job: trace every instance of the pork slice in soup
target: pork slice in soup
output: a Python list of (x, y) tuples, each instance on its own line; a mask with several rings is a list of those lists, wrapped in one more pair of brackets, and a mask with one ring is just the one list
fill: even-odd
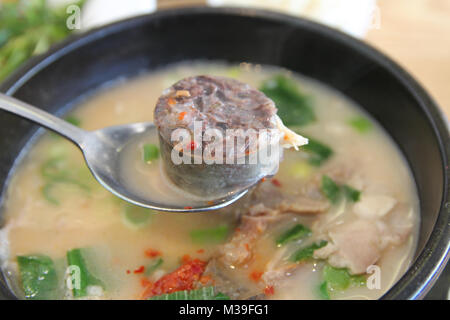
[[(162, 91), (180, 79), (199, 74), (232, 77), (259, 89), (276, 104), (281, 121), (290, 129), (309, 138), (309, 143), (298, 151), (286, 150), (278, 172), (273, 178), (261, 181), (249, 194), (232, 205), (219, 211), (199, 214), (170, 214), (139, 208), (119, 200), (98, 185), (85, 166), (79, 151), (63, 139), (47, 134), (33, 146), (11, 181), (4, 207), (5, 224), (0, 233), (0, 250), (3, 272), (7, 275), (10, 287), (18, 297), (30, 299), (363, 299), (375, 299), (383, 295), (408, 268), (415, 249), (419, 222), (418, 199), (411, 173), (398, 149), (378, 124), (349, 100), (323, 85), (278, 68), (245, 64), (234, 66), (209, 62), (190, 62), (176, 65), (106, 87), (88, 98), (71, 113), (69, 120), (89, 131), (111, 125), (153, 120), (153, 107)], [(157, 179), (162, 155), (157, 141), (144, 141), (131, 146), (126, 165), (143, 174), (134, 177), (136, 185), (144, 187), (147, 180)], [(171, 200), (161, 181), (154, 190), (162, 198)]]

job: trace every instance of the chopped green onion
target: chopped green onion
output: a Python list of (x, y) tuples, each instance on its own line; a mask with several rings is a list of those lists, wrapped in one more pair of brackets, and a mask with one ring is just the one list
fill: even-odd
[(330, 300), (330, 296), (328, 290), (328, 285), (326, 281), (324, 281), (319, 285), (318, 292), (319, 298), (325, 300)]
[(303, 179), (308, 177), (309, 176), (310, 176), (313, 171), (313, 170), (312, 166), (308, 163), (304, 161), (300, 161), (293, 164), (289, 167), (289, 174), (295, 178), (299, 179)]
[(198, 243), (204, 244), (215, 243), (220, 243), (226, 240), (228, 236), (229, 232), (229, 225), (221, 225), (216, 227), (205, 229), (194, 230), (190, 232), (190, 236), (193, 242)]
[(35, 299), (39, 300), (46, 299), (57, 299), (58, 281), (53, 261), (49, 257), (42, 255), (31, 255), (29, 256), (17, 256), (20, 278), (26, 299)]
[(332, 291), (337, 290), (343, 290), (347, 289), (350, 285), (350, 277), (351, 277), (347, 269), (341, 268), (335, 268), (331, 266), (327, 265), (325, 265), (323, 271), (323, 275), (324, 279), (327, 283), (328, 288)]
[(315, 113), (312, 104), (311, 98), (301, 93), (298, 88), (298, 84), (294, 80), (282, 75), (278, 75), (269, 79), (263, 83), (260, 89), (266, 96), (273, 100), (278, 109), (277, 113), (286, 126), (303, 126), (315, 121), (316, 119)]
[(195, 290), (191, 290), (177, 291), (169, 294), (165, 294), (151, 297), (149, 300), (229, 300), (229, 297), (222, 293), (215, 293), (215, 288), (211, 286), (207, 287), (203, 287)]
[(323, 174), (322, 179), (321, 186), (321, 190), (326, 197), (335, 205), (338, 201), (340, 197), (340, 189), (338, 185), (328, 176)]
[(306, 260), (313, 258), (314, 251), (323, 247), (327, 245), (327, 241), (323, 240), (317, 243), (314, 243), (306, 247), (300, 249), (293, 254), (290, 259), (291, 261), (298, 262)]
[(361, 133), (365, 133), (370, 131), (372, 128), (372, 122), (368, 119), (364, 117), (360, 116), (358, 116), (353, 118), (348, 121), (349, 125), (359, 132)]
[(46, 183), (42, 188), (42, 193), (45, 199), (50, 203), (55, 205), (59, 205), (60, 203), (58, 199), (52, 194), (52, 191), (55, 185), (54, 183)]
[(145, 268), (145, 275), (149, 276), (150, 275), (160, 267), (163, 263), (164, 262), (162, 258), (158, 258), (154, 263)]
[(67, 116), (65, 120), (75, 126), (80, 127), (81, 125), (81, 120), (78, 118), (74, 116)]
[(87, 295), (87, 288), (90, 286), (103, 286), (102, 282), (91, 274), (87, 267), (86, 262), (84, 258), (82, 253), (82, 249), (76, 248), (78, 249), (73, 249), (67, 252), (67, 262), (69, 267), (75, 267), (80, 272), (76, 272), (74, 268), (71, 273), (72, 287), (73, 297), (83, 297)]
[[(41, 0), (29, 1), (22, 0), (5, 3), (1, 3), (0, 8), (0, 82), (31, 56), (42, 53), (48, 50), (52, 44), (64, 38), (71, 33), (66, 24), (67, 17), (66, 6), (54, 9), (49, 6), (48, 1)], [(81, 6), (85, 1), (73, 1), (75, 5)]]
[(361, 192), (359, 190), (355, 189), (352, 187), (347, 185), (343, 185), (342, 189), (347, 199), (348, 199), (354, 202), (358, 202), (360, 199)]
[(153, 144), (145, 144), (143, 147), (143, 158), (144, 162), (149, 163), (150, 163), (155, 160), (158, 159), (160, 152), (158, 146), (157, 146)]
[(317, 140), (307, 137), (309, 141), (306, 145), (302, 146), (302, 150), (306, 151), (309, 155), (309, 163), (315, 166), (319, 166), (325, 162), (327, 160), (333, 155), (333, 150), (328, 146)]
[(291, 241), (293, 241), (310, 236), (311, 234), (311, 230), (307, 227), (301, 224), (297, 224), (282, 234), (277, 238), (276, 243), (279, 247)]
[(45, 199), (51, 203), (57, 205), (59, 204), (59, 200), (52, 194), (55, 186), (60, 183), (76, 185), (81, 189), (88, 192), (91, 190), (86, 184), (79, 181), (78, 178), (74, 178), (75, 174), (72, 173), (75, 171), (70, 169), (67, 159), (63, 156), (57, 156), (51, 158), (44, 163), (41, 168), (41, 173), (46, 182), (42, 189), (42, 193)]
[(325, 265), (323, 269), (323, 276), (324, 282), (322, 282), (326, 284), (326, 290), (329, 296), (333, 291), (342, 291), (347, 289), (350, 287), (359, 287), (365, 285), (366, 281), (366, 277), (363, 275), (351, 275), (347, 268), (336, 268), (329, 265)]
[(124, 223), (128, 226), (132, 228), (140, 228), (148, 225), (152, 217), (156, 214), (154, 210), (141, 207), (124, 202), (121, 202), (122, 206), (121, 211), (122, 218)]

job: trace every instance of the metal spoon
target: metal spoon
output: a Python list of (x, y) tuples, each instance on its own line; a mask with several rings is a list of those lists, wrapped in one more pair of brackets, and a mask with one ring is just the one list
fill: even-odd
[(0, 93), (0, 109), (14, 114), (43, 126), (55, 132), (68, 139), (81, 149), (88, 167), (97, 181), (105, 188), (115, 195), (127, 201), (136, 205), (156, 210), (170, 212), (196, 212), (220, 209), (238, 200), (248, 192), (248, 188), (234, 192), (228, 196), (201, 204), (197, 206), (184, 207), (158, 203), (151, 199), (147, 199), (133, 192), (123, 184), (123, 180), (119, 176), (119, 164), (120, 154), (126, 145), (142, 136), (157, 135), (157, 130), (152, 123), (138, 123), (109, 127), (94, 131), (86, 131), (71, 124), (40, 109), (12, 97)]

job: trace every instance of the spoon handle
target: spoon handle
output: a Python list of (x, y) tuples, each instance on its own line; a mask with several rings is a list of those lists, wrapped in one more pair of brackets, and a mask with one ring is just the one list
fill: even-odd
[(33, 106), (14, 98), (1, 93), (0, 94), (0, 109), (22, 117), (45, 127), (69, 139), (80, 147), (89, 132), (85, 131), (53, 115)]

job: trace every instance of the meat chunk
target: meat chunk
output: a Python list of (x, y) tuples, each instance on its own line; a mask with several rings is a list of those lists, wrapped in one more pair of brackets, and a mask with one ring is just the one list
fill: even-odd
[(254, 219), (254, 218), (243, 216), (241, 225), (234, 234), (230, 241), (221, 246), (219, 250), (219, 260), (227, 265), (236, 266), (242, 265), (250, 260), (252, 256), (252, 248), (254, 243), (263, 233), (266, 229), (268, 224), (267, 220), (259, 218)]
[(336, 267), (348, 268), (352, 274), (356, 274), (365, 273), (368, 267), (378, 261), (384, 249), (391, 245), (399, 245), (406, 241), (412, 232), (413, 224), (410, 207), (403, 203), (397, 204), (392, 210), (391, 205), (395, 199), (387, 197), (382, 199), (391, 199), (390, 205), (383, 204), (372, 209), (367, 209), (362, 216), (352, 221), (347, 221), (342, 224), (328, 230), (329, 242), (326, 246), (314, 252), (314, 257), (318, 259), (327, 259), (330, 264)]
[(288, 191), (274, 185), (268, 181), (258, 185), (251, 196), (249, 211), (249, 215), (255, 216), (262, 215), (266, 215), (274, 216), (286, 213), (302, 214), (303, 215), (318, 214), (325, 211), (329, 208), (329, 202), (321, 196), (315, 198), (302, 195), (289, 193)]
[(324, 247), (314, 252), (314, 257), (318, 259), (327, 259), (330, 264), (336, 267), (343, 268), (348, 268), (352, 274), (360, 274), (366, 272), (367, 267), (375, 263), (381, 257), (380, 238), (380, 234), (376, 225), (368, 220), (360, 219), (349, 223), (345, 223), (329, 231), (330, 242)]
[(395, 198), (389, 196), (383, 195), (372, 195), (362, 194), (360, 201), (355, 204), (353, 208), (354, 213), (358, 215), (359, 217), (369, 219), (375, 219), (384, 217), (385, 215), (393, 209), (397, 202)]

